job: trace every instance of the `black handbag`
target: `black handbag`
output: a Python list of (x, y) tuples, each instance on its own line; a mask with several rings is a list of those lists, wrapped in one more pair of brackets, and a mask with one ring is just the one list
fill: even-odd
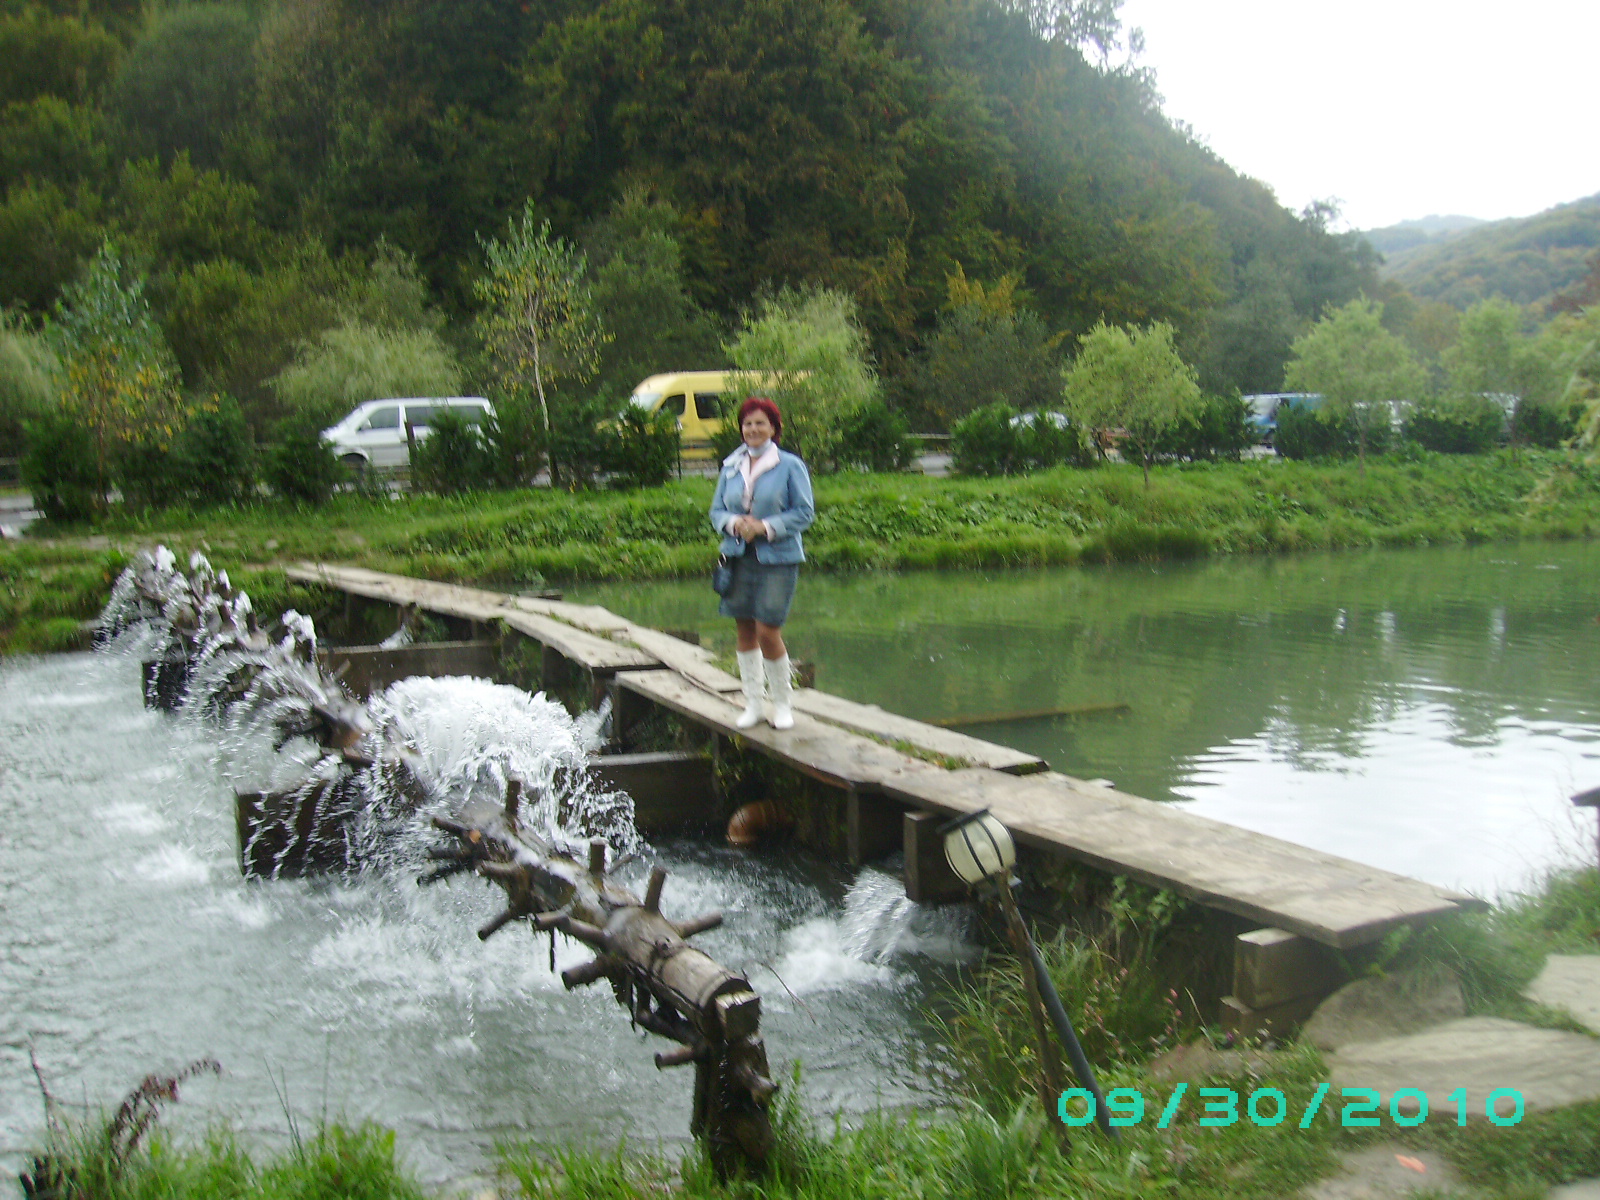
[(719, 554), (717, 562), (713, 568), (711, 582), (713, 591), (720, 596), (726, 596), (732, 591), (734, 579), (733, 561), (725, 555)]

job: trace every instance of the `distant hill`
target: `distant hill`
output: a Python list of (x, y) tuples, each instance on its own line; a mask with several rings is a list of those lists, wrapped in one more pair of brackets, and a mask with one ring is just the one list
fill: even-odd
[[(1499, 296), (1520, 304), (1543, 305), (1555, 293), (1573, 285), (1587, 273), (1589, 261), (1600, 249), (1600, 194), (1555, 207), (1532, 217), (1473, 223), (1471, 218), (1432, 217), (1362, 234), (1386, 258), (1381, 272), (1421, 299), (1438, 300), (1463, 309), (1480, 300)], [(1450, 230), (1448, 222), (1472, 222)]]
[(1454, 234), (1486, 224), (1484, 220), (1462, 215), (1431, 215), (1423, 218), (1404, 221), (1388, 227), (1363, 231), (1362, 236), (1391, 262), (1398, 256), (1419, 246), (1439, 242)]

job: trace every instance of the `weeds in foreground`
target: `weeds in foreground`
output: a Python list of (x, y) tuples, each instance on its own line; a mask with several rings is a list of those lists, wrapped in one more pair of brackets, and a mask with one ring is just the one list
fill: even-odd
[[(774, 1122), (779, 1144), (770, 1172), (761, 1179), (719, 1181), (701, 1154), (693, 1150), (677, 1166), (660, 1157), (543, 1151), (535, 1146), (501, 1147), (502, 1169), (530, 1200), (592, 1200), (654, 1196), (668, 1190), (688, 1200), (897, 1200), (937, 1196), (960, 1200), (1045, 1197), (1191, 1197), (1195, 1200), (1265, 1200), (1289, 1195), (1330, 1168), (1334, 1128), (1324, 1121), (1307, 1130), (1259, 1127), (1244, 1121), (1225, 1127), (1199, 1125), (1199, 1106), (1180, 1113), (1167, 1129), (1156, 1130), (1156, 1112), (1123, 1131), (1123, 1141), (1113, 1144), (1093, 1129), (1073, 1130), (1070, 1146), (1063, 1147), (1060, 1126), (1045, 1119), (1031, 1100), (998, 1117), (976, 1108), (922, 1115), (875, 1113), (853, 1128), (836, 1119), (826, 1136), (801, 1116), (800, 1104)], [(1274, 1081), (1300, 1110), (1313, 1089), (1322, 1067), (1314, 1052), (1287, 1056)], [(1108, 1085), (1153, 1089), (1148, 1078), (1129, 1070), (1110, 1077)]]

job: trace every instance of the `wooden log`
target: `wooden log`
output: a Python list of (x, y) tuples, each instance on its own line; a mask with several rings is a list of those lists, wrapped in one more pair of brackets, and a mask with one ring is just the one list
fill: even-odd
[(667, 875), (659, 866), (652, 871), (643, 900), (605, 876), (603, 847), (589, 846), (588, 861), (581, 863), (556, 852), (530, 831), (512, 826), (506, 805), (478, 801), (452, 817), (434, 819), (434, 825), (457, 840), (459, 853), (474, 860), (479, 874), (507, 891), (508, 907), (479, 931), (482, 938), (520, 918), (531, 918), (535, 930), (562, 932), (596, 949), (595, 959), (562, 972), (563, 984), (571, 989), (607, 979), (635, 1024), (680, 1043), (684, 1050), (660, 1055), (659, 1066), (696, 1064), (694, 1132), (706, 1140), (713, 1162), (724, 1171), (741, 1159), (760, 1163), (771, 1146), (771, 1130), (766, 1108), (776, 1086), (771, 1080), (759, 1031), (760, 1001), (745, 978), (687, 943), (687, 937), (722, 923), (718, 913), (675, 924), (660, 912)]
[(966, 715), (932, 720), (927, 723), (941, 727), (965, 726), (1085, 716), (1110, 715), (1131, 712), (1131, 706), (1124, 702), (1084, 704), (1054, 708), (1027, 710), (996, 714)]

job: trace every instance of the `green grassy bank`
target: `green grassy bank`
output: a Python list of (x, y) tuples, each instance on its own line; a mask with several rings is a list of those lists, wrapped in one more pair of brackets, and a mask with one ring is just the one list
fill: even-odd
[[(1424, 456), (1414, 461), (1323, 464), (1270, 460), (1168, 467), (1155, 471), (1146, 490), (1135, 467), (1063, 468), (1026, 477), (989, 480), (845, 474), (816, 480), (818, 519), (806, 542), (813, 569), (842, 571), (1031, 566), (1345, 548), (1594, 536), (1600, 529), (1600, 473), (1558, 452), (1480, 457)], [(274, 504), (116, 517), (92, 529), (36, 527), (29, 538), (0, 548), (0, 647), (7, 652), (44, 651), (70, 644), (77, 622), (94, 615), (128, 552), (163, 541), (181, 554), (204, 548), (268, 611), (296, 598), (273, 565), (295, 559), (324, 559), (448, 581), (508, 584), (692, 576), (709, 570), (712, 542), (705, 516), (712, 481), (694, 479), (633, 493), (524, 491), (451, 498), (341, 496), (315, 511)]]

